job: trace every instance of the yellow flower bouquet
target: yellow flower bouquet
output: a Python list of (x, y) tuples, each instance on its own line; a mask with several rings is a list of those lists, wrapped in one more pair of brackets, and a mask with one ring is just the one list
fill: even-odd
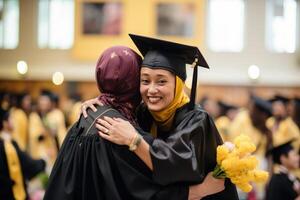
[(244, 135), (240, 135), (234, 139), (234, 143), (227, 142), (217, 147), (217, 165), (212, 173), (215, 178), (220, 178), (222, 179), (229, 178), (233, 184), (240, 188), (243, 192), (249, 192), (253, 189), (249, 182), (265, 182), (268, 177), (268, 172), (261, 170), (256, 169), (257, 165), (258, 165), (258, 161), (255, 156), (251, 155), (256, 149), (256, 147), (248, 136)]

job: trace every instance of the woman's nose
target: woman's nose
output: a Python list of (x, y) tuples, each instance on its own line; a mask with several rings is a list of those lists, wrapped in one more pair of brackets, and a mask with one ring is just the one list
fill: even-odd
[(156, 88), (155, 84), (150, 84), (149, 87), (148, 92), (154, 94), (152, 93), (156, 93), (157, 92), (157, 88)]

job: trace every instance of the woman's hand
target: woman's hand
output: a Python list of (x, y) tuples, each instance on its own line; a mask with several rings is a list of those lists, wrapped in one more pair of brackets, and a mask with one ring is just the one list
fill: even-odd
[(136, 134), (138, 134), (134, 127), (127, 121), (124, 120), (120, 118), (115, 118), (105, 117), (102, 119), (98, 119), (96, 123), (96, 127), (98, 130), (99, 135), (103, 138), (108, 140), (113, 143), (121, 145), (125, 145), (129, 146), (131, 143)]
[(97, 96), (96, 98), (88, 100), (82, 103), (81, 108), (81, 112), (83, 115), (85, 119), (88, 116), (87, 111), (88, 108), (90, 108), (95, 112), (97, 111), (96, 107), (93, 105), (96, 104), (102, 106), (103, 106), (103, 105), (99, 99), (98, 98)]
[(217, 179), (212, 176), (212, 172), (210, 172), (205, 178), (205, 179), (201, 184), (195, 185), (189, 187), (189, 195), (188, 199), (191, 200), (200, 199), (206, 196), (220, 192), (224, 190), (225, 189), (224, 184), (225, 180), (223, 179)]
[[(98, 130), (99, 135), (103, 138), (110, 141), (111, 142), (120, 145), (125, 145), (130, 146), (132, 143), (137, 134), (138, 134), (136, 130), (129, 122), (119, 118), (115, 118), (105, 117), (102, 119), (98, 119), (96, 123), (96, 127)], [(150, 148), (148, 143), (143, 139), (142, 138), (140, 143), (134, 151), (135, 154), (148, 166), (150, 170), (153, 170), (153, 166), (150, 154)]]

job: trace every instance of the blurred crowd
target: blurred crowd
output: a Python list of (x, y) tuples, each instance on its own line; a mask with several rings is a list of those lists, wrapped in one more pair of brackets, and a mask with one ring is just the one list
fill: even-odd
[[(9, 111), (9, 120), (12, 127), (5, 131), (10, 131), (12, 139), (17, 143), (19, 149), (27, 154), (33, 159), (41, 159), (45, 161), (46, 165), (43, 173), (40, 174), (31, 180), (28, 185), (29, 196), (33, 199), (42, 199), (43, 193), (47, 183), (48, 178), (60, 148), (67, 132), (67, 128), (74, 123), (79, 117), (81, 103), (79, 95), (72, 95), (69, 99), (66, 108), (63, 109), (59, 108), (59, 96), (49, 90), (42, 90), (37, 98), (34, 100), (28, 92), (18, 93), (0, 92), (0, 100), (1, 110)], [(23, 166), (21, 166), (23, 172), (24, 171)]]
[[(232, 142), (237, 135), (244, 134), (249, 136), (257, 147), (254, 154), (259, 161), (259, 168), (269, 172), (271, 178), (273, 174), (278, 173), (283, 163), (279, 162), (275, 163), (272, 157), (281, 156), (279, 155), (272, 155), (273, 149), (277, 149), (290, 141), (298, 155), (294, 158), (290, 158), (291, 162), (297, 162), (290, 168), (293, 168), (291, 173), (300, 179), (299, 161), (300, 133), (300, 97), (286, 97), (278, 94), (269, 99), (263, 99), (250, 93), (247, 107), (240, 107), (221, 101), (217, 101), (211, 98), (205, 97), (202, 99), (200, 103), (205, 110), (212, 116), (223, 140), (226, 141)], [(251, 200), (260, 199), (264, 199), (266, 195), (266, 187), (268, 183), (264, 184), (258, 185), (253, 185), (254, 189), (250, 193), (246, 194), (239, 191), (240, 199), (246, 199)]]
[[(245, 134), (251, 137), (257, 148), (254, 154), (260, 162), (259, 168), (270, 171), (270, 176), (279, 169), (278, 164), (274, 163), (268, 152), (275, 147), (290, 141), (292, 141), (293, 148), (299, 153), (300, 141), (300, 101), (299, 97), (287, 97), (280, 95), (276, 95), (270, 99), (264, 99), (250, 93), (247, 107), (239, 107), (220, 100), (204, 97), (199, 103), (213, 118), (223, 140), (226, 141), (232, 141), (238, 134)], [(0, 91), (0, 101), (1, 109), (9, 111), (12, 123), (12, 131), (11, 135), (18, 145), (21, 150), (25, 152), (34, 159), (43, 159), (46, 163), (44, 175), (30, 181), (28, 185), (28, 191), (32, 198), (39, 192), (44, 190), (50, 173), (61, 145), (67, 132), (68, 127), (75, 123), (79, 116), (81, 103), (81, 98), (77, 95), (73, 95), (69, 98), (67, 106), (63, 108), (59, 108), (59, 96), (48, 90), (42, 90), (39, 95), (34, 101), (28, 92), (16, 94)], [(260, 199), (264, 199), (266, 188), (266, 183), (259, 185), (253, 185), (254, 188), (251, 193), (245, 194), (239, 191), (240, 199), (247, 199), (251, 200)], [(296, 177), (300, 178), (299, 162), (297, 166), (292, 172)]]

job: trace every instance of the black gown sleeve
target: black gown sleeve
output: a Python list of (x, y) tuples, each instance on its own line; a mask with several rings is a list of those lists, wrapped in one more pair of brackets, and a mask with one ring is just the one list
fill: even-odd
[[(173, 130), (168, 133), (162, 133), (160, 137), (154, 139), (150, 147), (150, 153), (153, 165), (153, 180), (160, 185), (171, 185), (175, 183), (181, 183), (182, 188), (184, 184), (191, 185), (201, 183), (209, 172), (213, 171), (216, 165), (216, 148), (223, 143), (212, 118), (204, 111), (199, 108), (192, 111), (186, 111), (178, 112), (175, 117), (175, 125)], [(203, 199), (218, 199), (237, 200), (238, 198), (236, 188), (229, 179), (225, 179), (225, 190), (216, 194), (208, 196)], [(144, 129), (149, 130), (150, 126), (147, 119), (145, 124), (141, 123)], [(185, 188), (187, 192), (189, 188)], [(188, 192), (186, 194), (188, 197)]]
[(206, 113), (194, 112), (196, 113), (186, 116), (184, 119), (166, 139), (155, 139), (152, 144), (150, 150), (151, 157), (153, 164), (153, 179), (160, 184), (165, 185), (180, 182), (189, 182), (190, 184), (202, 182), (206, 174), (214, 167), (216, 158), (216, 148), (218, 144), (223, 143), (212, 121)]
[(39, 173), (43, 171), (44, 171), (46, 164), (44, 160), (40, 159), (34, 159), (30, 157), (27, 153), (22, 151), (19, 147), (16, 142), (13, 142), (13, 144), (16, 149), (17, 153), (19, 157), (20, 162), (24, 179), (29, 180)]
[(128, 148), (124, 146), (117, 146), (113, 144), (107, 144), (108, 153), (111, 149), (111, 154), (110, 158), (113, 164), (112, 166), (117, 168), (113, 170), (115, 172), (114, 176), (118, 178), (118, 188), (128, 192), (127, 194), (123, 195), (129, 197), (126, 199), (145, 200), (163, 200), (167, 199), (186, 200), (188, 199), (188, 195), (189, 189), (188, 185), (182, 184), (175, 184), (163, 186), (153, 182), (152, 177), (152, 173), (150, 169), (145, 165), (143, 161), (138, 158), (133, 152), (128, 151)]

